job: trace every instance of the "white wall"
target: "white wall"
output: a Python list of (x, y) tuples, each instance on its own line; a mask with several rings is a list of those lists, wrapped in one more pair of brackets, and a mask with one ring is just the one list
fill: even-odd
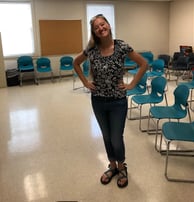
[(36, 54), (40, 56), (40, 50), (39, 31), (39, 20), (82, 20), (83, 40), (84, 43), (86, 39), (86, 34), (85, 29), (86, 31), (85, 24), (85, 4), (80, 0), (54, 0), (33, 0), (34, 4), (34, 10), (35, 28), (35, 32), (37, 41), (36, 46)]
[(168, 47), (169, 41), (169, 2), (126, 2), (122, 1), (121, 3), (119, 2), (116, 7), (116, 23), (117, 37), (121, 38), (125, 40), (130, 44), (137, 50), (149, 50), (153, 52), (156, 58), (160, 53), (168, 53), (169, 51)]
[[(155, 57), (161, 53), (169, 53), (169, 10), (170, 2), (146, 2), (144, 1), (140, 2), (121, 0), (117, 1), (111, 0), (113, 1), (98, 1), (101, 3), (111, 3), (115, 4), (115, 13), (116, 33), (116, 37), (124, 40), (130, 44), (135, 50), (140, 51), (145, 50), (149, 50), (153, 52)], [(39, 20), (46, 19), (82, 19), (83, 37), (83, 49), (87, 43), (86, 18), (86, 2), (88, 1), (82, 0), (33, 0), (33, 11), (35, 39), (35, 49), (36, 47), (35, 57), (40, 56), (41, 49), (40, 45), (39, 36)], [(59, 60), (60, 56), (49, 56), (54, 70), (54, 74), (58, 75)], [(5, 63), (6, 68), (10, 68), (17, 64), (14, 58), (13, 60), (6, 60)]]
[[(122, 0), (118, 1), (112, 1), (113, 4), (115, 4), (115, 12), (116, 34), (117, 38), (120, 38), (125, 40), (132, 45), (133, 45), (136, 50), (150, 50), (157, 54), (163, 52), (168, 53), (169, 23), (169, 2), (133, 2)], [(37, 44), (36, 43), (37, 51), (36, 49), (37, 55), (40, 55), (39, 28), (38, 21), (41, 19), (81, 19), (83, 28), (83, 41), (84, 47), (87, 43), (86, 28), (85, 24), (86, 22), (86, 14), (85, 16), (86, 5), (85, 1), (76, 0), (72, 1), (66, 0), (54, 0), (56, 1), (48, 0), (34, 0), (34, 12), (36, 32)]]
[(177, 0), (175, 1), (170, 3), (170, 14), (169, 25), (170, 29), (169, 40), (169, 52), (172, 56), (174, 52), (179, 51), (179, 45), (190, 45), (194, 47), (194, 0), (188, 0), (180, 1), (182, 0)]

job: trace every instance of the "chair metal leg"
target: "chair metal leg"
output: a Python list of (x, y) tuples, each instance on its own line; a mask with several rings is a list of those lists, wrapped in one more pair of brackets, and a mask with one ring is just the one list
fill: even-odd
[[(130, 106), (128, 109), (129, 109), (129, 114), (128, 119), (130, 120), (134, 120), (147, 119), (148, 118), (148, 114), (147, 116), (142, 116), (142, 111), (141, 113), (142, 109), (142, 105), (136, 105), (138, 106), (133, 105), (133, 103), (131, 99)], [(136, 117), (132, 117), (132, 109), (138, 109), (139, 107), (140, 115)]]
[(19, 75), (20, 81), (20, 86), (22, 86), (22, 81), (23, 73), (21, 71)]
[[(162, 151), (162, 146), (163, 136), (161, 132), (161, 128), (159, 128), (159, 125), (160, 119), (157, 119), (155, 124), (155, 121), (153, 119), (155, 118), (151, 117), (151, 115), (150, 113), (148, 120), (148, 126), (147, 133), (150, 135), (155, 135), (155, 149), (156, 151), (161, 153)], [(156, 128), (154, 129), (150, 129), (150, 120), (152, 119), (156, 126)], [(160, 134), (159, 149), (158, 146), (158, 137)]]
[(168, 102), (167, 97), (165, 92), (164, 96), (166, 104), (166, 106), (168, 106)]
[(38, 72), (36, 72), (36, 82), (38, 86), (40, 84), (40, 80)]
[[(182, 179), (169, 177), (168, 172), (169, 157), (169, 150), (171, 141), (166, 141), (167, 145), (166, 157), (165, 166), (165, 170), (164, 174), (166, 179), (171, 182), (177, 182), (190, 183), (194, 183), (194, 180), (186, 179)], [(190, 155), (190, 157), (193, 157), (193, 155)]]
[(84, 85), (77, 87), (75, 87), (76, 77), (77, 76), (73, 76), (73, 90), (83, 89), (86, 93), (90, 93), (90, 89), (89, 91)]
[(59, 70), (59, 81), (61, 81), (62, 75), (61, 74), (61, 70)]
[[(140, 118), (141, 116), (139, 123), (139, 128), (141, 132), (146, 132), (150, 135), (152, 135), (157, 134), (159, 130), (157, 125), (156, 123), (156, 128), (154, 128), (150, 129), (150, 120), (152, 119), (154, 123), (155, 123), (152, 116), (151, 115), (149, 110), (149, 114), (146, 116), (147, 115), (143, 116), (142, 115), (142, 108), (140, 112)], [(148, 119), (147, 129), (143, 129), (142, 126), (142, 119)], [(153, 104), (150, 104), (150, 108), (151, 106)]]
[(140, 110), (139, 123), (139, 130), (142, 131), (141, 125), (142, 121), (142, 117), (141, 119), (142, 115), (142, 105), (140, 105)]
[[(142, 132), (146, 132), (148, 131), (148, 127), (147, 129), (143, 129), (142, 126), (142, 120), (145, 119), (149, 119), (149, 115), (144, 115), (143, 117), (142, 113), (142, 109), (143, 105), (141, 105), (133, 106), (133, 103), (131, 99), (130, 103), (130, 107), (128, 108), (129, 112), (129, 116), (128, 114), (127, 117), (129, 120), (139, 120), (139, 130)], [(132, 117), (132, 109), (138, 109), (139, 107), (139, 116), (135, 117)]]
[(51, 74), (51, 81), (54, 82), (54, 75), (52, 71)]
[(190, 110), (193, 111), (194, 111), (193, 101), (194, 103), (193, 94), (193, 89), (191, 89), (190, 92), (190, 100), (188, 100), (188, 102), (190, 105)]
[(34, 82), (37, 86), (37, 81), (36, 72), (34, 70)]
[(83, 86), (75, 87), (76, 78), (74, 78), (73, 81), (73, 90), (77, 90), (85, 87)]
[[(139, 130), (142, 132), (147, 132), (149, 134), (155, 134), (157, 132), (156, 129), (150, 129), (149, 126), (149, 124), (151, 117), (149, 113), (146, 117), (146, 115), (144, 116), (142, 116), (142, 104), (140, 107), (140, 111), (139, 126)], [(147, 129), (143, 129), (142, 126), (142, 121), (143, 119), (147, 119), (148, 120), (148, 124)], [(156, 132), (153, 132), (154, 131)]]
[[(159, 128), (159, 122), (158, 118), (156, 123), (155, 124), (154, 117), (152, 117), (150, 112), (149, 111), (148, 121), (147, 132), (149, 135), (158, 134), (160, 134), (157, 132), (162, 130), (160, 129)], [(150, 121), (151, 119), (156, 126), (155, 128), (150, 129)]]
[(77, 76), (73, 76), (73, 90), (76, 90), (81, 88), (83, 87), (75, 87), (76, 77)]
[(129, 120), (137, 120), (140, 118), (138, 117), (132, 117), (132, 109), (138, 109), (138, 104), (137, 106), (133, 105), (133, 102), (131, 98), (130, 103), (130, 107), (128, 108), (129, 112), (129, 116), (128, 114), (127, 117)]
[[(155, 144), (155, 149), (157, 152), (161, 152), (162, 144), (162, 138), (163, 140), (162, 136), (163, 138), (162, 134), (163, 133), (159, 133), (159, 124), (160, 119), (157, 120), (156, 129)], [(160, 134), (159, 149), (158, 146), (158, 138), (159, 134)]]
[(130, 113), (129, 111), (130, 114), (128, 119), (131, 120), (136, 120), (138, 118), (132, 118), (132, 109), (135, 109), (136, 108), (137, 110), (138, 106), (134, 106), (133, 108), (133, 103), (131, 98), (130, 103), (130, 109), (129, 107)]

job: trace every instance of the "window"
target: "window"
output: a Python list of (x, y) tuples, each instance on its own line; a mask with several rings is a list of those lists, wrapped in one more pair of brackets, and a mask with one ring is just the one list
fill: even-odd
[(34, 38), (33, 33), (32, 20), (31, 3), (23, 2), (25, 3), (15, 3), (7, 2), (9, 3), (2, 2), (4, 3), (0, 3), (0, 29), (2, 41), (2, 44), (4, 56), (15, 56), (23, 54), (33, 54), (34, 52)]
[(98, 14), (102, 14), (106, 17), (109, 22), (111, 26), (113, 38), (115, 38), (115, 22), (114, 15), (115, 17), (114, 12), (114, 5), (110, 4), (87, 4), (87, 25), (88, 37), (88, 41), (90, 37), (90, 32), (91, 32), (90, 28), (90, 24), (89, 23), (92, 17)]

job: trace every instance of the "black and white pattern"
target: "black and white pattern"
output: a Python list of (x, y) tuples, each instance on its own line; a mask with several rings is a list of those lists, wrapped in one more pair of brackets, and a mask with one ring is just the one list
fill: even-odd
[(125, 58), (128, 53), (133, 51), (132, 47), (131, 47), (123, 41), (121, 40), (114, 40), (114, 52), (112, 55), (108, 56), (102, 56), (97, 46), (91, 49), (86, 49), (84, 50), (84, 54), (89, 57), (90, 63), (90, 67), (93, 74), (93, 79), (96, 87), (96, 91), (94, 93), (93, 91), (93, 96), (112, 97), (117, 98), (121, 98), (126, 96), (126, 92), (118, 88), (118, 83), (123, 80), (124, 70), (124, 62)]

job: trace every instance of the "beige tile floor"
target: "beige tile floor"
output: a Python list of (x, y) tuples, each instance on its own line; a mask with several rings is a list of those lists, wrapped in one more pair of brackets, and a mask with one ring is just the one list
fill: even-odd
[[(46, 202), (67, 201), (90, 202), (179, 202), (186, 201), (190, 202), (194, 201), (194, 184), (176, 183), (168, 182), (164, 176), (164, 168), (165, 158), (155, 151), (154, 146), (154, 135), (148, 135), (139, 131), (138, 126), (138, 121), (126, 121), (125, 135), (126, 153), (129, 176), (129, 184), (127, 188), (123, 189), (119, 189), (116, 184), (116, 178), (114, 178), (110, 184), (105, 186), (100, 184), (99, 179), (102, 173), (107, 168), (107, 162), (101, 135), (91, 108), (90, 101), (90, 94), (81, 89), (74, 91), (72, 89), (72, 80), (69, 78), (65, 78), (60, 82), (56, 80), (53, 84), (49, 81), (41, 81), (39, 87), (30, 83), (24, 83), (22, 88), (18, 86), (0, 89), (0, 181), (0, 202)], [(177, 174), (178, 170), (187, 175), (194, 177), (194, 159), (190, 159), (174, 158), (171, 174)], [(169, 82), (168, 97), (169, 103), (173, 102), (172, 92), (175, 86), (175, 82)], [(80, 85), (78, 81), (75, 85)]]

